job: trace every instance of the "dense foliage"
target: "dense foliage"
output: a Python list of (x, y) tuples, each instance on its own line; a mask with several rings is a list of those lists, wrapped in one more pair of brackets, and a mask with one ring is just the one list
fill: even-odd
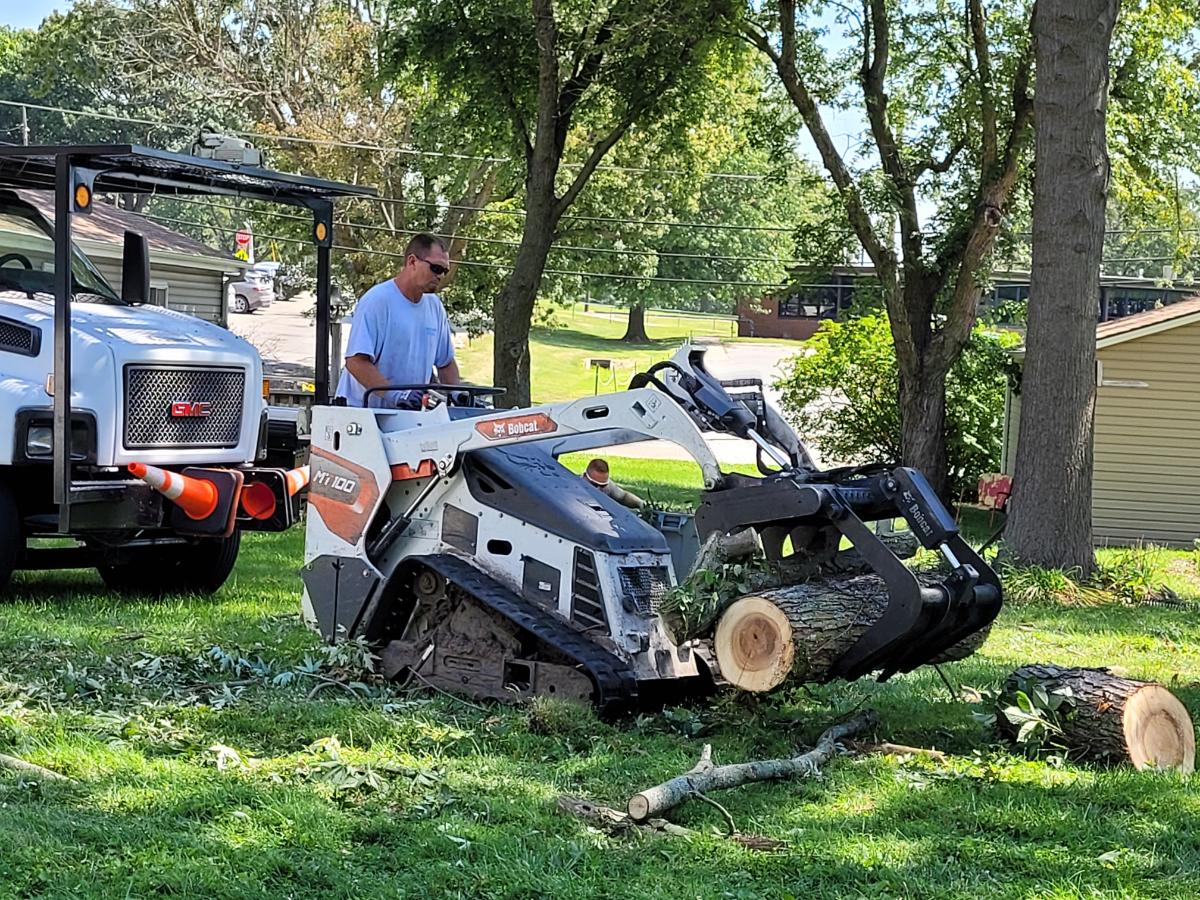
[[(892, 462), (902, 460), (896, 357), (887, 318), (870, 314), (844, 323), (827, 321), (807, 344), (806, 351), (793, 358), (785, 375), (779, 381), (784, 412), (803, 439), (820, 447), (826, 462), (863, 463), (877, 461)], [(1002, 446), (1005, 385), (1016, 368), (1007, 350), (1020, 342), (1017, 334), (976, 328), (947, 381), (947, 444), (953, 498), (972, 497), (980, 474), (997, 470)]]

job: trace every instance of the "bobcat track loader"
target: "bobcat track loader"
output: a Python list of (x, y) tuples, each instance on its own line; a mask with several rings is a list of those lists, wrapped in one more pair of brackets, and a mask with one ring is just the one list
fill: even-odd
[[(890, 597), (885, 612), (837, 661), (829, 676), (852, 680), (877, 670), (883, 678), (915, 668), (991, 622), (1001, 606), (1001, 589), (995, 574), (964, 540), (924, 478), (913, 469), (876, 466), (819, 471), (797, 436), (767, 403), (742, 403), (705, 369), (702, 350), (685, 345), (672, 359), (634, 377), (629, 390), (563, 403), (507, 411), (480, 407), (497, 388), (396, 385), (382, 390), (424, 390), (434, 403), (419, 411), (329, 406), (314, 409), (303, 603), (304, 616), (329, 641), (362, 636), (380, 648), (384, 671), (472, 697), (511, 700), (547, 695), (589, 701), (605, 714), (711, 691), (714, 679), (701, 641), (673, 643), (657, 611), (661, 599), (689, 573), (673, 558), (662, 533), (558, 464), (559, 454), (649, 439), (669, 440), (687, 450), (703, 471), (704, 493), (694, 521), (700, 538), (751, 531), (769, 561), (789, 555), (833, 556), (844, 536), (884, 580)], [(924, 586), (866, 523), (901, 516), (924, 546), (942, 553), (950, 574), (934, 586)], [(722, 473), (702, 434), (726, 432), (756, 443), (761, 477)]]

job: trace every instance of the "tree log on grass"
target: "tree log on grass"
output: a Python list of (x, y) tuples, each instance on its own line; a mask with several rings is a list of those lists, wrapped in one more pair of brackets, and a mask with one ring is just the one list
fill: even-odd
[[(1189, 712), (1178, 699), (1162, 685), (1114, 676), (1104, 669), (1064, 668), (1052, 665), (1028, 665), (1015, 670), (1005, 682), (1004, 696), (1012, 695), (1034, 683), (1040, 684), (1049, 692), (1069, 687), (1073, 702), (1055, 722), (1062, 731), (1061, 739), (1068, 749), (1082, 757), (1106, 760), (1128, 760), (1138, 769), (1174, 770), (1187, 774), (1194, 770), (1195, 750), (1195, 732)], [(997, 719), (1004, 726), (1004, 716)]]
[[(744, 691), (767, 692), (789, 681), (795, 683), (825, 681), (832, 666), (882, 616), (889, 600), (884, 580), (872, 574), (808, 582), (767, 590), (739, 598), (724, 611), (717, 625), (713, 647), (722, 677)], [(960, 660), (974, 653), (985, 640), (989, 629), (983, 628), (944, 651), (930, 662), (936, 663)], [(917, 579), (927, 585), (939, 583), (941, 576), (923, 573)]]

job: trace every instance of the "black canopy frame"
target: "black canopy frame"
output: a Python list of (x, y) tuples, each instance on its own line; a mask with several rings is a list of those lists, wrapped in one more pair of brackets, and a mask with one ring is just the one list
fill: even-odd
[(330, 259), (333, 242), (333, 208), (337, 199), (378, 196), (373, 188), (296, 175), (131, 144), (106, 145), (0, 146), (0, 187), (52, 190), (55, 196), (55, 240), (53, 442), (53, 500), (58, 505), (59, 533), (70, 534), (72, 491), (70, 447), (71, 398), (71, 272), (72, 216), (89, 214), (95, 193), (151, 193), (167, 195), (223, 195), (283, 204), (308, 209), (313, 215), (312, 237), (316, 250), (316, 296), (315, 403), (328, 403), (331, 318)]

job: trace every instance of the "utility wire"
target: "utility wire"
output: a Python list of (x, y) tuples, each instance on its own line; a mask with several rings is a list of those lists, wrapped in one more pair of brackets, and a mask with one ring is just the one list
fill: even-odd
[[(286, 142), (325, 147), (334, 147), (413, 156), (505, 164), (513, 162), (512, 157), (494, 157), (423, 150), (406, 147), (381, 145), (325, 139), (304, 138), (247, 131), (232, 131), (236, 135), (280, 142)], [(131, 124), (143, 124), (157, 127), (174, 128), (195, 133), (197, 126), (184, 123), (159, 121), (20, 101), (0, 100), (0, 105), (95, 118)], [(631, 167), (600, 164), (597, 170), (646, 174), (665, 174), (727, 180), (754, 181), (767, 180), (773, 176), (757, 173), (709, 172), (694, 173), (682, 170), (658, 169), (646, 167)], [(562, 167), (581, 168), (585, 164), (564, 162)]]
[[(741, 255), (737, 257), (664, 251), (653, 249), (623, 249), (573, 246), (555, 243), (550, 249), (558, 251), (590, 254), (638, 256), (654, 255), (659, 257), (713, 261), (740, 262), (772, 262), (784, 266), (797, 266), (805, 264), (799, 260), (783, 260), (771, 256)], [(430, 232), (436, 236), (450, 240), (518, 248), (522, 243), (517, 241), (435, 232)], [(333, 225), (408, 236), (418, 233), (419, 229), (400, 229), (346, 220), (336, 220)], [(174, 200), (207, 208), (223, 209), (247, 216), (258, 214), (240, 207), (181, 197), (169, 197)], [(260, 214), (271, 217), (311, 223), (311, 218), (306, 216), (262, 210)]]
[[(773, 282), (678, 278), (659, 276), (644, 276), (624, 274), (545, 268), (542, 273), (546, 274), (593, 279), (731, 287), (764, 287), (777, 289), (788, 286), (783, 283)], [(215, 225), (170, 217), (142, 213), (143, 217), (160, 222), (187, 225), (200, 228), (207, 228), (216, 232), (234, 234), (239, 228)], [(359, 252), (364, 254), (404, 259), (406, 254), (372, 249), (349, 245), (334, 244), (332, 248), (346, 252)], [(491, 263), (464, 260), (455, 262), (456, 266), (505, 270), (510, 270), (514, 267), (510, 264)], [(312, 246), (311, 240), (264, 234), (259, 234), (260, 239)]]

